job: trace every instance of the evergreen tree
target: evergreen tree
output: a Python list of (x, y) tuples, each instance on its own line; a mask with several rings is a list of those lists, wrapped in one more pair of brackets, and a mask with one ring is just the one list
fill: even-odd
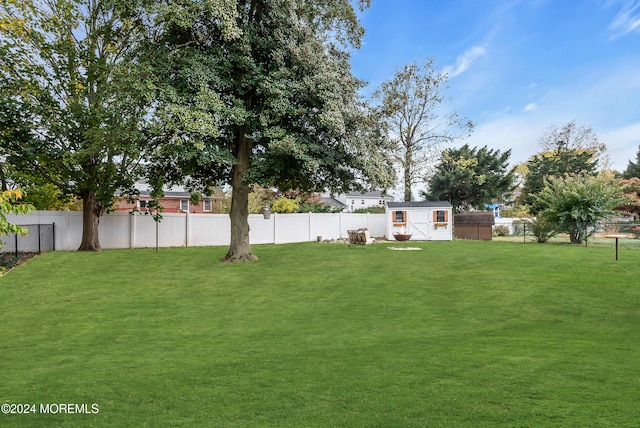
[(482, 209), (485, 204), (502, 197), (514, 189), (515, 169), (508, 166), (508, 160), (511, 153), (510, 149), (503, 153), (483, 147), (479, 149), (465, 145), (458, 149), (448, 149), (443, 152), (441, 162), (437, 165), (435, 175), (428, 181), (428, 192), (422, 192), (423, 197), (430, 200), (446, 200), (450, 202), (456, 212), (467, 206)]
[(629, 161), (626, 169), (623, 174), (623, 178), (626, 179), (630, 179), (635, 177), (640, 178), (640, 145), (636, 156), (636, 162)]

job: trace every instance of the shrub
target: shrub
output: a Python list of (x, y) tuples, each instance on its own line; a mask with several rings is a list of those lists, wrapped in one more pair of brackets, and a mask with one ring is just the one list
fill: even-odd
[(498, 225), (500, 226), (495, 226), (493, 229), (493, 236), (508, 236), (510, 231), (508, 227), (503, 225)]
[(358, 209), (355, 210), (354, 213), (364, 213), (381, 214), (385, 213), (385, 207), (381, 206), (372, 206), (370, 207)]
[(544, 243), (557, 234), (558, 232), (556, 225), (539, 216), (539, 217), (530, 220), (529, 223), (531, 225), (532, 231), (538, 243)]
[(277, 213), (293, 213), (298, 212), (299, 206), (297, 201), (293, 199), (283, 197), (276, 200), (271, 207), (271, 211)]

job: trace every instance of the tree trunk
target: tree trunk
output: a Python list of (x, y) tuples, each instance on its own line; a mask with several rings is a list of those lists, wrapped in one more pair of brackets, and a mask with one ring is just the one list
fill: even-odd
[(243, 182), (243, 176), (249, 165), (249, 159), (251, 150), (249, 141), (246, 138), (244, 132), (240, 132), (238, 138), (238, 144), (237, 161), (232, 170), (231, 184), (232, 186), (232, 196), (230, 212), (231, 228), (231, 236), (230, 245), (227, 255), (221, 260), (224, 262), (235, 262), (254, 261), (259, 259), (251, 251), (249, 239), (249, 228), (248, 218), (249, 212), (248, 208), (249, 186)]
[(411, 176), (412, 160), (413, 162), (412, 156), (412, 152), (410, 148), (407, 148), (405, 152), (404, 167), (404, 202), (412, 202)]
[(574, 225), (570, 231), (569, 233), (570, 241), (571, 244), (582, 244), (582, 236), (580, 228), (576, 225)]
[(103, 212), (101, 206), (97, 203), (95, 191), (88, 190), (82, 192), (83, 208), (83, 231), (81, 244), (77, 251), (101, 251), (101, 247), (99, 241), (99, 233), (98, 229), (100, 218)]

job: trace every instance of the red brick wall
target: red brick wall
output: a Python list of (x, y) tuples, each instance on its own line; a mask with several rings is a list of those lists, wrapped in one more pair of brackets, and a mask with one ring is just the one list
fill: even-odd
[[(170, 213), (176, 213), (180, 212), (180, 198), (161, 198), (160, 202), (163, 207), (163, 212)], [(219, 204), (214, 198), (212, 205), (212, 211), (208, 212), (204, 212), (204, 202), (200, 201), (198, 205), (194, 205), (189, 201), (189, 209), (190, 213), (216, 213)], [(118, 201), (116, 211), (123, 212), (128, 212), (137, 207), (136, 202), (130, 203), (125, 199)], [(144, 198), (140, 198), (140, 200), (149, 200)], [(183, 199), (189, 200), (188, 197)], [(140, 210), (143, 211), (144, 207)]]

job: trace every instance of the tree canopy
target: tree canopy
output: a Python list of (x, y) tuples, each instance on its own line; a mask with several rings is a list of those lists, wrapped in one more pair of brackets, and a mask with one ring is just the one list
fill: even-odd
[(569, 175), (587, 175), (596, 176), (598, 167), (598, 159), (606, 159), (605, 146), (599, 143), (598, 139), (592, 132), (590, 128), (576, 126), (573, 121), (561, 128), (551, 125), (540, 139), (540, 145), (543, 150), (529, 159), (526, 163), (523, 188), (518, 204), (527, 206), (532, 215), (539, 213), (543, 208), (538, 201), (537, 196), (546, 186), (546, 179), (552, 177), (563, 177)]
[(83, 232), (80, 250), (100, 250), (98, 226), (101, 215), (113, 204), (116, 192), (129, 190), (138, 176), (147, 141), (142, 132), (150, 103), (143, 73), (133, 58), (148, 29), (145, 23), (144, 1), (135, 0), (68, 0), (23, 2), (2, 0), (0, 6), (0, 153), (21, 172), (28, 172), (57, 187), (64, 194), (75, 195), (83, 200)]
[(397, 71), (392, 79), (383, 82), (374, 95), (380, 104), (379, 108), (388, 125), (394, 144), (394, 159), (401, 169), (405, 202), (413, 199), (412, 186), (424, 180), (428, 174), (428, 168), (436, 163), (438, 156), (444, 145), (470, 134), (473, 127), (472, 122), (459, 117), (458, 112), (447, 110), (443, 104), (446, 100), (447, 74), (436, 70), (434, 58), (430, 58), (422, 63), (412, 63)]
[(436, 172), (428, 182), (428, 192), (421, 192), (425, 198), (431, 200), (449, 200), (457, 213), (464, 206), (483, 209), (485, 204), (509, 194), (514, 189), (515, 169), (509, 167), (510, 150), (503, 153), (497, 150), (490, 150), (486, 146), (479, 149), (466, 144), (458, 149), (446, 149), (442, 154), (441, 161), (436, 167)]
[(233, 9), (226, 9), (234, 24), (225, 26), (214, 9), (197, 2), (187, 2), (164, 19), (162, 32), (148, 49), (146, 61), (154, 67), (158, 94), (155, 115), (162, 144), (153, 161), (149, 176), (156, 186), (185, 179), (187, 185), (196, 188), (223, 182), (232, 185), (231, 220), (231, 242), (225, 261), (255, 260), (249, 244), (248, 197), (252, 184), (275, 185), (282, 190), (347, 190), (372, 184), (386, 188), (392, 184), (393, 170), (387, 158), (386, 139), (379, 120), (357, 95), (362, 83), (352, 75), (345, 45), (359, 46), (362, 30), (349, 1), (246, 0), (236, 2)]
[(569, 233), (571, 242), (578, 244), (587, 238), (590, 233), (594, 230), (598, 223), (614, 213), (617, 207), (628, 204), (632, 201), (623, 195), (622, 188), (612, 179), (603, 175), (597, 176), (574, 175), (561, 178), (553, 177), (547, 179), (545, 188), (538, 194), (536, 198), (542, 210), (542, 216), (546, 222), (554, 223), (558, 231)]

